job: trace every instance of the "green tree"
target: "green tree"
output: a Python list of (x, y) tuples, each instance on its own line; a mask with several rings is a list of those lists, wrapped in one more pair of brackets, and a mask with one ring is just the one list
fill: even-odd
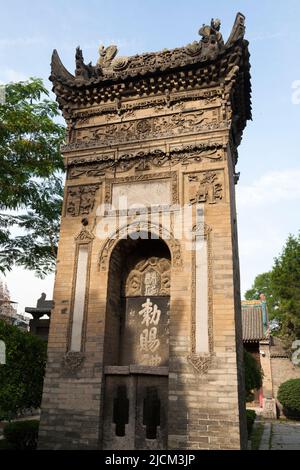
[(268, 310), (269, 318), (271, 319), (276, 318), (276, 310), (278, 301), (275, 297), (272, 285), (272, 278), (271, 280), (272, 275), (271, 271), (257, 275), (252, 286), (252, 288), (245, 292), (245, 300), (259, 300), (261, 294), (265, 294)]
[(0, 339), (4, 341), (6, 345), (6, 365), (0, 365), (0, 419), (6, 418), (11, 419), (19, 413), (27, 409), (34, 409), (39, 407), (41, 402), (43, 382), (46, 360), (46, 342), (31, 334), (23, 331), (0, 320)]
[(285, 245), (281, 254), (275, 261), (271, 276), (271, 284), (274, 295), (278, 300), (278, 309), (276, 315), (280, 322), (280, 335), (284, 342), (286, 347), (290, 349), (293, 341), (300, 338), (300, 234), (297, 236), (290, 235)]
[(279, 330), (276, 334), (282, 339), (284, 347), (291, 352), (293, 340), (300, 339), (300, 234), (297, 236), (289, 236), (280, 256), (275, 259), (274, 264), (271, 271), (257, 276), (251, 289), (246, 292), (245, 297), (247, 300), (258, 299), (261, 293), (265, 294), (268, 308), (269, 316), (270, 319), (276, 319), (279, 324)]
[(60, 148), (65, 136), (65, 128), (55, 121), (59, 113), (57, 104), (49, 99), (49, 93), (40, 79), (31, 79), (26, 82), (8, 84), (5, 88), (5, 102), (0, 105), (0, 212), (0, 271), (4, 272), (11, 269), (15, 263), (36, 271), (38, 275), (42, 276), (53, 270), (56, 254), (60, 215), (62, 199), (62, 179), (63, 163)]

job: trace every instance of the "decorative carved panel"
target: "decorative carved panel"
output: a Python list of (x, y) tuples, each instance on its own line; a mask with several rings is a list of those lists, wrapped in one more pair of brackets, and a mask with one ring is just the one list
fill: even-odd
[(100, 186), (98, 183), (93, 185), (77, 186), (68, 187), (67, 192), (67, 198), (66, 202), (65, 215), (73, 217), (90, 214), (93, 210), (95, 205), (96, 194)]
[(169, 355), (169, 306), (170, 308), (169, 296), (152, 296), (130, 297), (126, 297), (125, 312), (124, 322), (122, 332), (122, 350), (121, 357), (122, 365), (135, 364), (143, 366), (167, 366)]
[(188, 194), (187, 198), (187, 202), (191, 204), (198, 204), (202, 203), (215, 204), (223, 200), (224, 198), (224, 189), (223, 172), (217, 171), (209, 171), (187, 175)]
[(112, 204), (113, 185), (122, 184), (127, 184), (128, 186), (132, 183), (145, 182), (149, 182), (150, 184), (156, 181), (158, 182), (170, 179), (171, 181), (171, 199), (170, 204), (175, 204), (179, 202), (178, 199), (179, 198), (178, 191), (178, 183), (177, 172), (172, 172), (137, 175), (132, 177), (128, 177), (112, 179), (107, 179), (105, 182), (105, 204)]
[(196, 294), (197, 296), (196, 287), (196, 255), (195, 250), (193, 250), (192, 261), (192, 310), (191, 335), (191, 351), (187, 358), (189, 362), (199, 374), (206, 374), (215, 358), (213, 351), (213, 306), (212, 283), (212, 264), (211, 241), (211, 228), (202, 222), (193, 227), (194, 241), (195, 243), (197, 237), (199, 236), (206, 240), (207, 244), (207, 277), (208, 325), (207, 323), (209, 348), (208, 353), (199, 354), (196, 350)]
[(84, 243), (88, 243), (92, 242), (95, 237), (94, 236), (90, 231), (84, 228), (83, 228), (75, 238), (75, 242), (79, 244)]
[(124, 287), (124, 296), (157, 296), (170, 295), (170, 273), (171, 263), (169, 259), (163, 258), (152, 257), (145, 260), (141, 260), (130, 272), (126, 280)]
[(81, 368), (83, 364), (85, 357), (84, 353), (82, 352), (68, 351), (64, 356), (62, 362), (62, 368), (61, 372), (63, 376), (76, 376), (76, 374)]

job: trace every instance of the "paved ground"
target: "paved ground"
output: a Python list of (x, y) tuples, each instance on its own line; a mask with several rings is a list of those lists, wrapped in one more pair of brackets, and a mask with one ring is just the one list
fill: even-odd
[(288, 421), (281, 422), (277, 421), (271, 422), (264, 422), (264, 430), (262, 438), (260, 445), (260, 450), (300, 450), (300, 421), (299, 423)]

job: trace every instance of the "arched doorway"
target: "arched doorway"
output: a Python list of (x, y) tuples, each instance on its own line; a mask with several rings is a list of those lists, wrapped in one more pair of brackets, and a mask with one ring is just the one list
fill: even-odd
[(105, 375), (103, 417), (103, 449), (167, 449), (168, 362), (169, 358), (169, 323), (171, 259), (170, 252), (165, 242), (160, 239), (148, 239), (122, 239), (115, 247), (110, 258), (108, 277), (108, 286), (104, 351)]

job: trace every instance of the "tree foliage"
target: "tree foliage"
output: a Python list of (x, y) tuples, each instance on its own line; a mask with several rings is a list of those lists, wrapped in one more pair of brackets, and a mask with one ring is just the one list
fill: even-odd
[(244, 357), (245, 375), (245, 379), (246, 397), (247, 401), (253, 401), (253, 396), (252, 391), (256, 389), (256, 390), (261, 389), (263, 376), (262, 371), (255, 359), (250, 353), (244, 350)]
[(286, 346), (290, 348), (294, 340), (300, 339), (300, 234), (297, 236), (290, 235), (286, 243), (280, 256), (275, 259), (275, 263), (272, 272), (272, 288), (275, 296), (278, 300), (278, 307), (276, 314), (281, 324), (280, 334)]
[(11, 269), (14, 264), (21, 265), (26, 268), (36, 270), (37, 274), (42, 276), (53, 270), (56, 254), (62, 198), (62, 181), (63, 161), (60, 151), (60, 147), (65, 135), (65, 128), (54, 120), (59, 114), (58, 105), (49, 99), (49, 93), (40, 79), (31, 79), (26, 82), (8, 84), (5, 88), (6, 96), (5, 102), (0, 105), (0, 164), (1, 168), (0, 179), (0, 244), (0, 271), (4, 272)]
[(269, 319), (274, 318), (277, 302), (276, 298), (274, 298), (274, 294), (271, 282), (271, 272), (268, 272), (257, 275), (255, 279), (252, 288), (245, 292), (245, 300), (259, 300), (261, 294), (265, 294), (269, 315)]
[(38, 408), (41, 402), (43, 382), (46, 360), (46, 342), (31, 334), (20, 330), (16, 327), (8, 324), (0, 319), (0, 339), (4, 341), (6, 345), (6, 364), (0, 366), (0, 419), (4, 417), (10, 419), (24, 410)]
[(300, 339), (300, 234), (297, 236), (289, 236), (281, 254), (275, 260), (271, 271), (257, 276), (251, 289), (247, 291), (245, 296), (247, 300), (259, 298), (259, 293), (264, 293), (266, 296), (269, 314), (270, 318), (278, 321), (280, 327), (279, 334), (285, 347), (290, 350), (294, 340)]

